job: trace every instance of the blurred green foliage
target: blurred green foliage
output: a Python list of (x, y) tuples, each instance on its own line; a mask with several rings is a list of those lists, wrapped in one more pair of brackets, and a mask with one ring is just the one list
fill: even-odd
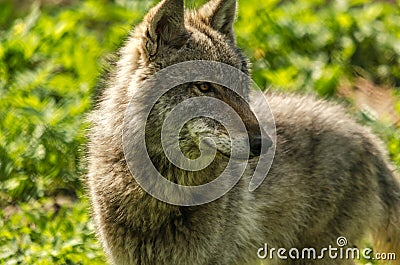
[[(0, 264), (104, 264), (104, 258), (88, 220), (87, 201), (81, 198), (71, 206), (59, 206), (52, 198), (61, 192), (81, 195), (83, 190), (79, 179), (84, 173), (86, 115), (93, 103), (92, 97), (102, 65), (102, 60), (120, 44), (132, 24), (138, 22), (144, 13), (155, 1), (125, 0), (91, 0), (66, 2), (62, 7), (42, 5), (35, 2), (19, 6), (23, 1), (2, 0), (0, 4), (0, 209), (0, 250)], [(235, 26), (239, 45), (252, 60), (254, 80), (263, 88), (271, 86), (284, 90), (307, 92), (315, 92), (324, 97), (336, 97), (338, 86), (343, 79), (352, 82), (357, 76), (363, 76), (379, 84), (393, 85), (399, 95), (400, 77), (400, 1), (396, 4), (369, 0), (304, 0), (294, 1), (270, 0), (266, 1), (244, 0), (240, 2), (238, 21)], [(399, 130), (360, 113), (360, 120), (372, 126), (385, 140), (393, 160), (400, 168), (400, 135)], [(199, 6), (198, 1), (187, 1), (187, 6)], [(17, 210), (10, 215), (10, 205)], [(400, 114), (400, 101), (396, 109)], [(57, 208), (45, 207), (51, 205)]]
[(285, 1), (271, 0), (261, 2), (256, 5), (251, 1), (243, 1), (240, 6), (241, 10), (237, 27), (239, 43), (253, 58), (254, 66), (254, 77), (257, 83), (264, 86), (272, 85), (291, 90), (314, 90), (322, 96), (331, 96), (335, 94), (338, 83), (341, 78), (353, 79), (356, 74), (372, 79), (376, 83), (400, 86), (400, 8), (386, 2), (360, 0), (338, 1), (313, 0), (307, 1)]
[(89, 219), (87, 205), (86, 201), (74, 203), (73, 207), (69, 206), (58, 206), (51, 197), (32, 202), (31, 204), (24, 204), (17, 208), (11, 206), (0, 212), (0, 249), (0, 264), (26, 264), (45, 265), (88, 264), (94, 265), (101, 264), (105, 264), (104, 256), (100, 247), (93, 234), (93, 228)]
[(1, 161), (0, 172), (0, 198), (4, 200), (27, 199), (51, 194), (55, 188), (67, 188), (71, 189), (79, 187), (79, 178), (82, 173), (81, 164), (85, 139), (85, 114), (91, 106), (91, 96), (100, 68), (101, 59), (116, 46), (129, 29), (129, 21), (137, 20), (142, 13), (129, 11), (121, 7), (98, 1), (86, 1), (77, 7), (41, 12), (38, 5), (33, 5), (29, 14), (24, 18), (15, 20), (9, 29), (2, 31), (0, 35), (0, 117), (0, 157)]

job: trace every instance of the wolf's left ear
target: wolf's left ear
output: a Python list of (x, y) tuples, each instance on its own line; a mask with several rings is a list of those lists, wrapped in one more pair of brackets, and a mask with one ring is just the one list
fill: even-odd
[(207, 23), (214, 29), (218, 31), (226, 36), (235, 44), (235, 36), (233, 26), (236, 16), (237, 4), (237, 0), (211, 0), (200, 8), (198, 12), (202, 19), (206, 20)]
[(149, 12), (144, 19), (146, 27), (146, 39), (145, 48), (150, 56), (155, 56), (157, 53), (160, 45), (172, 47), (177, 49), (183, 46), (186, 42), (189, 36), (184, 24), (184, 0), (164, 0), (152, 9)]

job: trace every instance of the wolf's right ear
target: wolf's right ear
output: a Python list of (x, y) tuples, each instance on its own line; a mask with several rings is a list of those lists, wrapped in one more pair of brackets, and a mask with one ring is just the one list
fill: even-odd
[(157, 53), (160, 46), (164, 45), (178, 49), (185, 44), (189, 36), (184, 24), (184, 0), (164, 0), (152, 9), (149, 12), (144, 19), (144, 21), (146, 28), (145, 48), (149, 57), (154, 57)]
[(237, 0), (211, 0), (208, 2), (199, 9), (198, 13), (206, 22), (208, 24), (214, 29), (225, 35), (227, 37), (235, 44), (235, 36), (233, 26), (236, 16), (237, 4)]

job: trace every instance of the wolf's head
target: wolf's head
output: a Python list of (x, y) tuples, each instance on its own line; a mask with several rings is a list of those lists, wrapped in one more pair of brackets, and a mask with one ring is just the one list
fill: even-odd
[[(132, 32), (125, 45), (120, 51), (121, 58), (117, 64), (116, 82), (122, 85), (128, 83), (126, 90), (129, 96), (134, 95), (144, 99), (141, 103), (146, 104), (145, 97), (153, 91), (144, 91), (141, 84), (151, 77), (157, 72), (169, 66), (182, 62), (200, 60), (219, 62), (229, 65), (239, 70), (247, 76), (249, 72), (247, 61), (241, 52), (237, 47), (233, 27), (236, 14), (236, 0), (211, 0), (198, 10), (184, 10), (184, 0), (164, 0), (149, 11), (142, 22)], [(241, 88), (243, 97), (223, 86), (208, 82), (191, 82), (178, 86), (164, 94), (155, 104), (147, 121), (147, 131), (146, 139), (150, 153), (160, 153), (162, 149), (159, 143), (162, 124), (169, 111), (185, 99), (204, 96), (213, 97), (229, 105), (240, 117), (244, 124), (247, 131), (246, 136), (238, 134), (232, 138), (222, 124), (210, 118), (204, 117), (197, 117), (187, 122), (180, 134), (180, 147), (184, 154), (190, 158), (196, 158), (199, 154), (199, 143), (204, 139), (212, 140), (210, 145), (215, 145), (220, 154), (227, 157), (231, 156), (231, 144), (243, 145), (243, 149), (250, 143), (250, 156), (258, 156), (261, 152), (261, 128), (247, 101), (250, 86), (246, 85)]]
[(150, 67), (157, 70), (179, 62), (194, 60), (207, 60), (221, 62), (228, 64), (241, 70), (248, 74), (248, 67), (247, 62), (242, 54), (237, 48), (233, 28), (233, 24), (236, 13), (236, 0), (212, 0), (197, 10), (184, 10), (184, 0), (164, 0), (148, 12), (143, 21), (136, 29), (134, 35), (140, 41), (139, 50), (141, 62), (147, 69)]

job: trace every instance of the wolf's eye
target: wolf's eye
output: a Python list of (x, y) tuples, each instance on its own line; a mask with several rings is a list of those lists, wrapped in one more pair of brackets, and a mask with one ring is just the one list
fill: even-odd
[(196, 83), (195, 86), (200, 92), (204, 93), (208, 93), (213, 91), (213, 86), (212, 88), (211, 84), (207, 83)]

